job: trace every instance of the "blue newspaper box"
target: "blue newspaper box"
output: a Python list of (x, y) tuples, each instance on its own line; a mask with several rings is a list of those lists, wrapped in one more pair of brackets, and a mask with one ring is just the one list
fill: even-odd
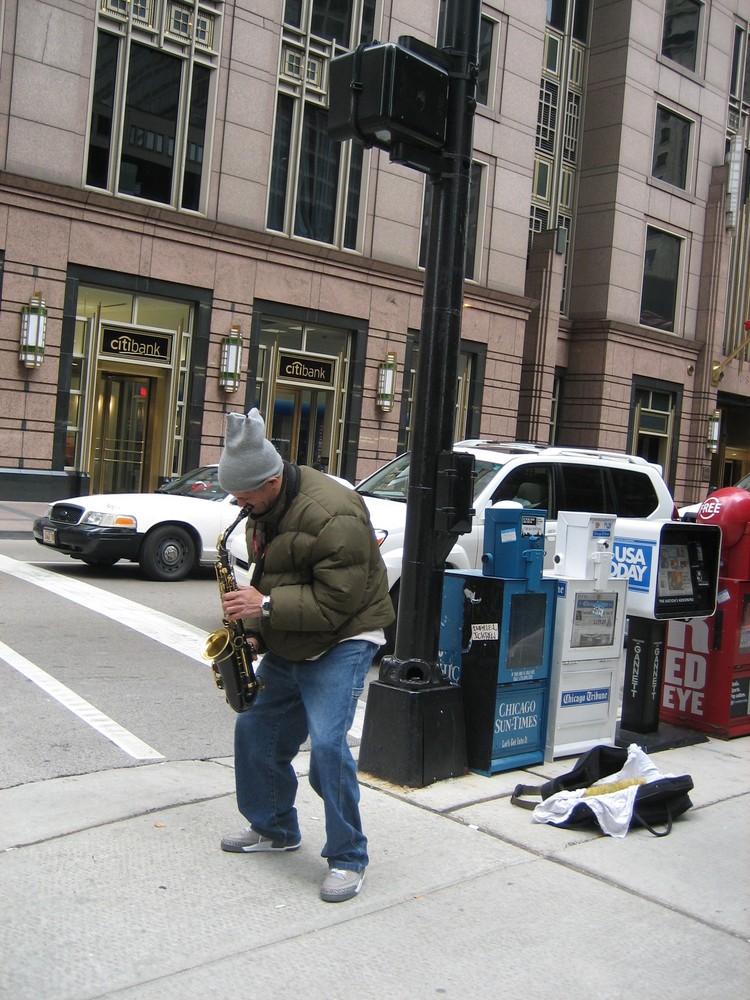
[[(445, 575), (439, 659), (446, 676), (462, 687), (467, 739), (467, 759), (470, 770), (487, 775), (543, 762), (544, 756), (555, 599), (555, 582), (542, 578), (544, 523), (524, 537), (522, 508), (511, 508), (488, 520), (485, 527), (485, 555), (482, 571), (448, 571)], [(515, 573), (515, 578), (498, 574)]]

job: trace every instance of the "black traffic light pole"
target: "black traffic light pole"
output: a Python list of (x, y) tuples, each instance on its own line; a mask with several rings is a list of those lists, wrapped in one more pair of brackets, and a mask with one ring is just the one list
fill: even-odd
[(445, 33), (442, 48), (449, 66), (450, 82), (448, 97), (446, 144), (442, 154), (442, 172), (431, 180), (431, 213), (419, 349), (416, 401), (412, 432), (404, 559), (400, 587), (399, 620), (395, 651), (403, 680), (444, 684), (437, 658), (445, 560), (456, 539), (455, 533), (441, 531), (436, 519), (439, 454), (450, 451), (453, 443), (465, 271), (466, 237), (470, 175), (472, 158), (475, 79), (480, 4), (455, 1), (446, 4)]
[(400, 783), (419, 787), (465, 771), (466, 747), (460, 690), (444, 679), (438, 660), (444, 562), (459, 533), (469, 528), (465, 510), (453, 500), (470, 483), (471, 471), (451, 459), (462, 317), (469, 188), (473, 146), (473, 125), (481, 0), (447, 0), (440, 55), (449, 72), (446, 138), (437, 169), (431, 173), (432, 208), (426, 268), (406, 518), (405, 547), (401, 579), (395, 654), (382, 660), (378, 680), (370, 685), (359, 763), (361, 770)]

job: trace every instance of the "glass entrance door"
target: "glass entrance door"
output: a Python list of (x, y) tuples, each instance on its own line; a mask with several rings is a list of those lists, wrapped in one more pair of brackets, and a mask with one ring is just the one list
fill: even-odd
[(269, 435), (270, 439), (284, 459), (303, 465), (309, 465), (328, 472), (332, 462), (331, 448), (332, 444), (333, 416), (335, 394), (331, 391), (312, 388), (291, 389), (276, 387), (272, 423)]
[(137, 492), (149, 489), (149, 441), (152, 436), (153, 416), (154, 377), (130, 377), (103, 371), (98, 380), (95, 421), (93, 433), (92, 492), (97, 493)]

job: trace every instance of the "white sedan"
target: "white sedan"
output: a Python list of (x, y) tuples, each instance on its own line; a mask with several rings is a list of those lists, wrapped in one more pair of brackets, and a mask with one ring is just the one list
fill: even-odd
[(218, 482), (216, 465), (207, 465), (168, 482), (153, 493), (91, 495), (54, 502), (33, 525), (33, 536), (39, 544), (50, 547), (93, 566), (111, 566), (123, 558), (138, 563), (147, 578), (160, 581), (177, 581), (186, 577), (195, 566), (211, 566), (216, 559), (218, 539), (240, 512), (233, 497), (222, 490)]

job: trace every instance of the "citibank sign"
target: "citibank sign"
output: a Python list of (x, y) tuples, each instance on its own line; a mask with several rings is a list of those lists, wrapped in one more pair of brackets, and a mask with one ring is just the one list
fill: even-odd
[(335, 385), (336, 365), (336, 359), (307, 354), (294, 354), (281, 351), (278, 358), (278, 378), (290, 382), (296, 382), (313, 383), (320, 386), (327, 386), (331, 387)]
[(105, 328), (102, 334), (102, 342), (101, 353), (122, 358), (137, 359), (170, 364), (171, 360), (173, 338), (169, 335), (149, 334), (136, 331), (125, 331)]

